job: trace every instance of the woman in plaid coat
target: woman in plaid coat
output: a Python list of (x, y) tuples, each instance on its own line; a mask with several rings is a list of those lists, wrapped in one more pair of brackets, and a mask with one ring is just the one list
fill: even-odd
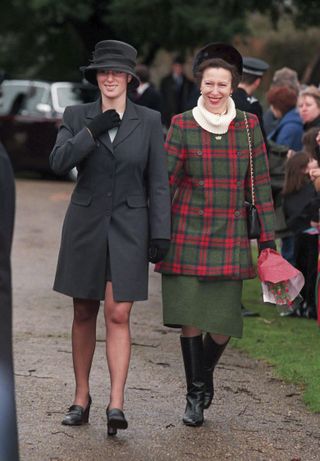
[[(236, 109), (231, 95), (239, 83), (242, 72), (242, 58), (236, 49), (228, 45), (215, 43), (207, 45), (195, 56), (194, 73), (200, 87), (201, 95), (194, 109), (173, 117), (166, 144), (172, 200), (172, 232), (170, 250), (164, 260), (156, 266), (156, 270), (162, 273), (164, 324), (173, 327), (182, 327), (181, 344), (187, 383), (187, 405), (183, 420), (186, 425), (197, 426), (203, 424), (203, 410), (210, 406), (213, 396), (213, 371), (231, 336), (242, 337), (241, 299), (242, 281), (254, 277), (255, 273), (251, 258), (250, 243), (247, 234), (245, 201), (251, 201), (248, 136), (244, 113)], [(261, 229), (259, 248), (274, 247), (274, 216), (266, 152), (258, 120), (255, 115), (246, 114), (252, 144), (256, 205), (259, 214)], [(203, 339), (202, 332), (207, 332)]]

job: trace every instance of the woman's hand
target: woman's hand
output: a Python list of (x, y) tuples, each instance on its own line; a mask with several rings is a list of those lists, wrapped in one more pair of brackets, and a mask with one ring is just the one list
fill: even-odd
[(95, 117), (87, 126), (88, 129), (94, 138), (95, 138), (107, 131), (113, 128), (120, 126), (121, 120), (118, 113), (113, 109), (111, 109), (100, 114)]
[(259, 242), (258, 243), (258, 248), (259, 254), (260, 254), (262, 250), (269, 248), (274, 250), (276, 251), (277, 249), (276, 244), (274, 240), (267, 240), (269, 241)]
[(169, 249), (170, 245), (170, 240), (166, 239), (152, 239), (150, 243), (148, 251), (149, 262), (154, 263), (154, 264), (159, 262), (164, 259)]
[(315, 179), (320, 177), (320, 168), (314, 168), (309, 171), (310, 178), (313, 180), (315, 180)]

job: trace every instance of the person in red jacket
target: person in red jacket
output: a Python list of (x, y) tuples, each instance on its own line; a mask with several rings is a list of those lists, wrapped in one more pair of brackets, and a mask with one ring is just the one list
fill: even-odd
[[(249, 162), (249, 136), (251, 145), (255, 185), (255, 197), (261, 225), (259, 248), (274, 247), (274, 215), (266, 152), (257, 116), (236, 109), (231, 94), (237, 86), (242, 72), (242, 56), (233, 46), (215, 43), (206, 46), (196, 55), (194, 63), (194, 74), (201, 92), (197, 105), (191, 110), (173, 117), (166, 142), (172, 202), (172, 227), (171, 242), (168, 254), (156, 268), (162, 275), (163, 313), (165, 326), (182, 328), (181, 343), (187, 386), (187, 405), (183, 420), (186, 425), (198, 426), (204, 423), (203, 411), (210, 406), (214, 394), (213, 381), (213, 372), (231, 336), (242, 337), (241, 293), (243, 280), (254, 277), (255, 271), (252, 261), (247, 227), (245, 202), (251, 200), (251, 184)], [(206, 332), (203, 340), (202, 332)]]

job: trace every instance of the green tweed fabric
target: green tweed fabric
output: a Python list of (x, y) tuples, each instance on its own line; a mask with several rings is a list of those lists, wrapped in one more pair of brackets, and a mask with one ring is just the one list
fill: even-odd
[(195, 276), (171, 275), (162, 274), (163, 319), (165, 325), (170, 327), (191, 326), (198, 328), (206, 332), (242, 338), (243, 324), (241, 309), (242, 281), (210, 280), (204, 281)]
[[(157, 271), (169, 274), (208, 276), (226, 280), (240, 280), (255, 277), (255, 270), (251, 256), (250, 242), (247, 236), (246, 216), (247, 212), (245, 202), (251, 200), (251, 194), (248, 139), (243, 112), (237, 111), (236, 118), (232, 121), (226, 134), (216, 136), (202, 129), (193, 118), (192, 111), (174, 116), (166, 144), (169, 175), (172, 197), (172, 230), (170, 250), (163, 261), (156, 266)], [(260, 242), (274, 240), (274, 212), (268, 167), (268, 161), (260, 127), (256, 116), (247, 114), (252, 141), (256, 203), (261, 224)]]

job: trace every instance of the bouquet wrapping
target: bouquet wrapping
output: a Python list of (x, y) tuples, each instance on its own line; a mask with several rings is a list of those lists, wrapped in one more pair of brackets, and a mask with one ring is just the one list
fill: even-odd
[(258, 260), (258, 274), (262, 285), (263, 301), (279, 305), (286, 305), (290, 306), (293, 301), (299, 294), (304, 284), (304, 278), (303, 274), (282, 257), (279, 253), (272, 249), (266, 248), (260, 254)]

